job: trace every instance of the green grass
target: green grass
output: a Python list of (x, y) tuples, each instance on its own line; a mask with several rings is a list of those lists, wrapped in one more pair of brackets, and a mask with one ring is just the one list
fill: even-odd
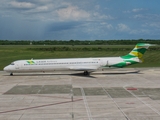
[[(85, 57), (83, 58), (90, 57), (103, 57), (120, 56), (125, 55), (129, 53), (133, 48), (134, 47), (133, 45), (129, 46), (123, 45), (124, 46), (117, 45), (105, 46), (107, 45), (98, 46), (93, 45), (86, 46), (88, 45), (70, 46), (66, 46), (69, 47), (97, 47), (120, 48), (126, 48), (124, 47), (130, 48), (130, 50), (120, 51), (41, 51), (29, 50), (29, 48), (41, 48), (54, 47), (52, 46), (20, 46), (22, 45), (18, 46), (15, 45), (11, 46), (0, 46), (0, 70), (1, 70), (7, 65), (14, 61), (18, 60), (29, 59), (33, 58), (34, 59), (42, 59), (61, 58), (78, 58)], [(144, 63), (138, 64), (136, 64), (128, 67), (160, 67), (160, 51), (147, 51), (144, 56)], [(58, 47), (64, 47), (64, 45), (60, 46)]]

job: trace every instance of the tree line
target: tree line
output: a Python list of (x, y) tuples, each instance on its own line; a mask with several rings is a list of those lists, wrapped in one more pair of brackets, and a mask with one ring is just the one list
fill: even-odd
[(160, 45), (160, 40), (156, 40), (144, 39), (140, 39), (136, 40), (67, 40), (69, 41), (63, 40), (41, 40), (37, 41), (33, 40), (0, 40), (0, 45), (74, 45), (72, 46), (77, 45), (134, 45), (138, 43), (145, 43), (156, 44)]
[[(70, 47), (66, 46), (68, 47), (62, 46), (58, 46), (54, 47), (48, 47), (34, 48), (36, 47), (32, 48), (34, 47), (30, 48), (27, 48), (27, 50), (38, 51), (48, 51), (52, 52), (57, 51), (130, 51), (131, 49), (130, 45), (129, 47), (118, 46), (120, 47), (110, 47), (112, 48), (108, 47), (110, 48), (106, 47), (82, 47), (84, 46), (80, 47)], [(153, 47), (148, 50), (150, 51), (160, 51), (160, 47), (158, 46), (154, 47)]]

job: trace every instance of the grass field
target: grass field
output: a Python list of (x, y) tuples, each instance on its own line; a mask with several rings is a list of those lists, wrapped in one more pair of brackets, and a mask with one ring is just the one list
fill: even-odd
[[(32, 58), (35, 59), (42, 59), (61, 58), (78, 58), (85, 57), (83, 58), (90, 57), (103, 57), (120, 56), (125, 55), (129, 53), (134, 47), (133, 45), (128, 46), (124, 45), (124, 46), (117, 45), (105, 46), (107, 45), (99, 46), (91, 46), (93, 45), (88, 46), (82, 45), (84, 46), (66, 46), (69, 47), (75, 47), (82, 48), (95, 47), (107, 48), (105, 47), (112, 48), (129, 48), (129, 50), (111, 51), (106, 51), (102, 50), (96, 51), (87, 51), (83, 50), (79, 51), (46, 51), (40, 50), (40, 51), (29, 49), (32, 48), (45, 48), (58, 47), (56, 46), (16, 46), (13, 45), (9, 46), (0, 46), (0, 70), (3, 70), (3, 67), (9, 64), (13, 61), (18, 60), (28, 59), (28, 60)], [(153, 51), (147, 51), (144, 56), (144, 63), (133, 65), (128, 67), (160, 67), (160, 52), (159, 50), (155, 50)], [(60, 47), (64, 47), (64, 45), (62, 46), (57, 46)], [(159, 45), (158, 47), (160, 47)]]

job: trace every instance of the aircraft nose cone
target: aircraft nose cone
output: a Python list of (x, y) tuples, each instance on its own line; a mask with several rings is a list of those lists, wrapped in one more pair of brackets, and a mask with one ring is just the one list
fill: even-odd
[(4, 70), (5, 71), (9, 70), (8, 67), (4, 67), (3, 71)]

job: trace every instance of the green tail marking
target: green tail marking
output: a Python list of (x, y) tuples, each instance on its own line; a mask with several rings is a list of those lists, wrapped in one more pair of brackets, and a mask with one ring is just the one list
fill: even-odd
[(124, 60), (128, 60), (132, 58), (136, 58), (136, 57), (140, 59), (141, 61), (142, 62), (143, 62), (143, 58), (142, 58), (144, 54), (149, 47), (150, 45), (151, 47), (151, 44), (143, 43), (138, 43), (135, 47), (128, 55), (122, 56), (120, 57), (124, 59)]
[(119, 67), (120, 68), (125, 67), (125, 66), (134, 64), (143, 62), (144, 61), (142, 57), (143, 57), (144, 54), (149, 47), (149, 46), (153, 46), (151, 44), (143, 43), (138, 43), (132, 51), (128, 54), (124, 56), (121, 56), (121, 57), (123, 60), (124, 61), (113, 65), (111, 66), (115, 67)]
[(143, 62), (143, 58), (142, 58), (144, 54), (149, 47), (149, 46), (153, 46), (151, 44), (143, 43), (138, 43), (132, 51), (128, 54), (124, 56), (122, 56), (120, 57), (124, 60), (122, 61), (117, 63), (110, 66), (111, 67), (123, 68), (124, 67), (128, 65), (130, 65), (138, 63)]

